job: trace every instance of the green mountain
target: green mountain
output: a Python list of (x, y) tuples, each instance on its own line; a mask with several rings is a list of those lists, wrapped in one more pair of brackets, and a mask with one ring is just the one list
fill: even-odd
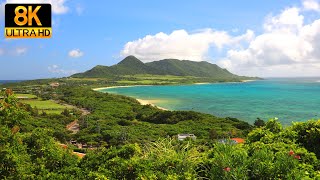
[(207, 62), (206, 61), (198, 62), (186, 60), (168, 59), (164, 59), (166, 60), (157, 61), (149, 63), (146, 63), (147, 66), (157, 69), (161, 75), (165, 75), (170, 74), (168, 75), (185, 76), (207, 77), (222, 78), (233, 78), (238, 76), (233, 74), (228, 71), (228, 70), (220, 68), (218, 65)]
[(101, 78), (118, 76), (142, 74), (161, 75), (187, 76), (202, 77), (217, 79), (233, 79), (237, 78), (241, 79), (246, 78), (231, 73), (227, 70), (221, 68), (215, 64), (213, 64), (204, 61), (200, 62), (185, 60), (171, 59), (167, 59), (146, 63), (144, 63), (135, 57), (133, 56), (129, 56), (117, 64), (112, 66), (103, 66), (99, 65), (83, 73), (74, 74), (70, 77), (83, 78)]
[(126, 75), (141, 74), (145, 74), (149, 72), (148, 69), (143, 62), (133, 56), (128, 56), (123, 60), (119, 63), (115, 65), (109, 67), (107, 66), (98, 65), (91, 69), (83, 73), (80, 73), (72, 75), (72, 77), (78, 77), (82, 78), (89, 77), (100, 77), (98, 78), (107, 77), (111, 77), (121, 75)]

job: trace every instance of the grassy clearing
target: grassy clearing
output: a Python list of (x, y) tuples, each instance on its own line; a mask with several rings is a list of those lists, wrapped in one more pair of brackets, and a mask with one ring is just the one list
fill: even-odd
[(95, 81), (104, 80), (106, 79), (100, 78), (68, 78), (65, 80), (70, 81)]
[(66, 108), (70, 109), (72, 108), (67, 106), (61, 105), (51, 100), (31, 99), (33, 100), (29, 99), (31, 100), (21, 100), (22, 103), (29, 104), (33, 107), (37, 107), (39, 111), (44, 111), (49, 114), (59, 114)]
[(37, 96), (32, 94), (15, 94), (17, 98), (21, 98), (24, 99), (22, 98), (28, 99), (32, 99), (37, 98)]
[(56, 110), (40, 110), (40, 112), (44, 111), (45, 112), (48, 114), (61, 114), (63, 110), (64, 109), (58, 109)]
[(198, 78), (197, 77), (187, 76), (183, 76), (163, 75), (156, 75), (144, 74), (140, 74), (138, 75), (130, 75), (122, 76), (120, 80), (116, 81), (117, 83), (121, 84), (136, 85), (134, 84), (146, 85), (150, 85), (155, 84), (159, 85), (164, 84), (176, 84), (190, 82), (188, 83), (196, 82)]
[(49, 100), (42, 100), (36, 99), (38, 100), (23, 100), (23, 103), (29, 104), (33, 107), (35, 107), (35, 106), (39, 109), (62, 109), (60, 108), (64, 109), (65, 107), (65, 106), (58, 104), (53, 101)]
[(124, 76), (122, 77), (129, 78), (134, 78), (144, 80), (165, 80), (169, 81), (174, 80), (183, 80), (192, 78), (196, 78), (197, 77), (187, 76), (181, 76), (165, 75), (153, 75), (145, 74), (141, 74), (139, 75), (130, 75)]
[(134, 85), (136, 84), (143, 85), (158, 84), (177, 84), (178, 82), (171, 81), (167, 81), (151, 80), (137, 80), (133, 81), (127, 80), (123, 80), (119, 81), (116, 81), (117, 83), (122, 84)]

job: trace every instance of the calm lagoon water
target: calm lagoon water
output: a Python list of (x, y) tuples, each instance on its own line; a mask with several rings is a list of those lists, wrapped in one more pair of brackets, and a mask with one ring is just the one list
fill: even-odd
[(192, 110), (211, 114), (222, 117), (234, 117), (248, 122), (253, 123), (258, 117), (265, 120), (276, 117), (284, 124), (288, 125), (293, 121), (305, 121), (311, 119), (320, 119), (320, 78), (274, 78), (265, 80), (242, 83), (222, 83), (212, 84), (190, 85), (166, 86), (142, 86), (121, 88), (105, 89), (100, 91), (119, 94), (147, 100), (158, 100), (160, 101), (152, 101), (157, 105), (172, 110)]

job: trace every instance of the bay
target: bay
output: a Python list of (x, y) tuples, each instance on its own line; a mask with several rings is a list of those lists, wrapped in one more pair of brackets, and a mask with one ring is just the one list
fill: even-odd
[(124, 95), (140, 99), (151, 100), (155, 105), (172, 110), (191, 110), (211, 114), (222, 117), (234, 117), (252, 123), (258, 118), (265, 120), (276, 117), (284, 124), (291, 124), (291, 122), (304, 121), (311, 119), (320, 119), (320, 78), (270, 78), (270, 79), (241, 83), (226, 83), (206, 84), (155, 86), (142, 86), (113, 88), (100, 90), (100, 91)]

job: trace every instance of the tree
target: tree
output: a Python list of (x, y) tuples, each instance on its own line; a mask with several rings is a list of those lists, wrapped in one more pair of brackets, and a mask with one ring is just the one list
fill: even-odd
[(263, 120), (259, 118), (258, 117), (256, 121), (255, 119), (254, 126), (258, 127), (262, 127), (266, 125), (265, 124), (264, 120)]
[(29, 155), (27, 154), (26, 147), (22, 143), (22, 137), (19, 133), (20, 128), (21, 120), (28, 118), (27, 112), (19, 105), (17, 100), (13, 94), (12, 90), (8, 89), (4, 92), (0, 92), (0, 97), (3, 97), (0, 100), (0, 179), (29, 179), (33, 176), (31, 172), (32, 168)]
[(67, 117), (71, 116), (70, 115), (70, 113), (68, 109), (66, 107), (63, 112), (61, 114)]
[(29, 117), (27, 112), (23, 109), (21, 104), (19, 104), (17, 98), (13, 95), (13, 91), (9, 89), (8, 89), (4, 92), (0, 92), (0, 98), (2, 95), (3, 99), (1, 100), (0, 101), (0, 124), (9, 128), (13, 128), (16, 126), (20, 126), (21, 124), (21, 120), (25, 119)]
[(218, 138), (218, 134), (216, 130), (217, 129), (210, 129), (209, 134), (210, 139), (213, 139), (211, 140), (216, 139)]
[[(76, 168), (78, 161), (77, 157), (73, 156), (70, 151), (62, 149), (56, 142), (52, 136), (51, 132), (43, 128), (36, 128), (30, 133), (21, 134), (19, 131), (22, 120), (30, 121), (30, 115), (25, 111), (25, 107), (17, 101), (11, 90), (7, 90), (4, 92), (0, 92), (0, 97), (4, 97), (0, 101), (0, 179), (33, 179), (38, 176), (43, 177), (48, 177), (48, 179), (57, 179), (56, 175), (71, 169), (72, 168)], [(70, 179), (72, 178), (67, 178), (72, 172), (68, 173), (63, 173), (64, 179)]]

